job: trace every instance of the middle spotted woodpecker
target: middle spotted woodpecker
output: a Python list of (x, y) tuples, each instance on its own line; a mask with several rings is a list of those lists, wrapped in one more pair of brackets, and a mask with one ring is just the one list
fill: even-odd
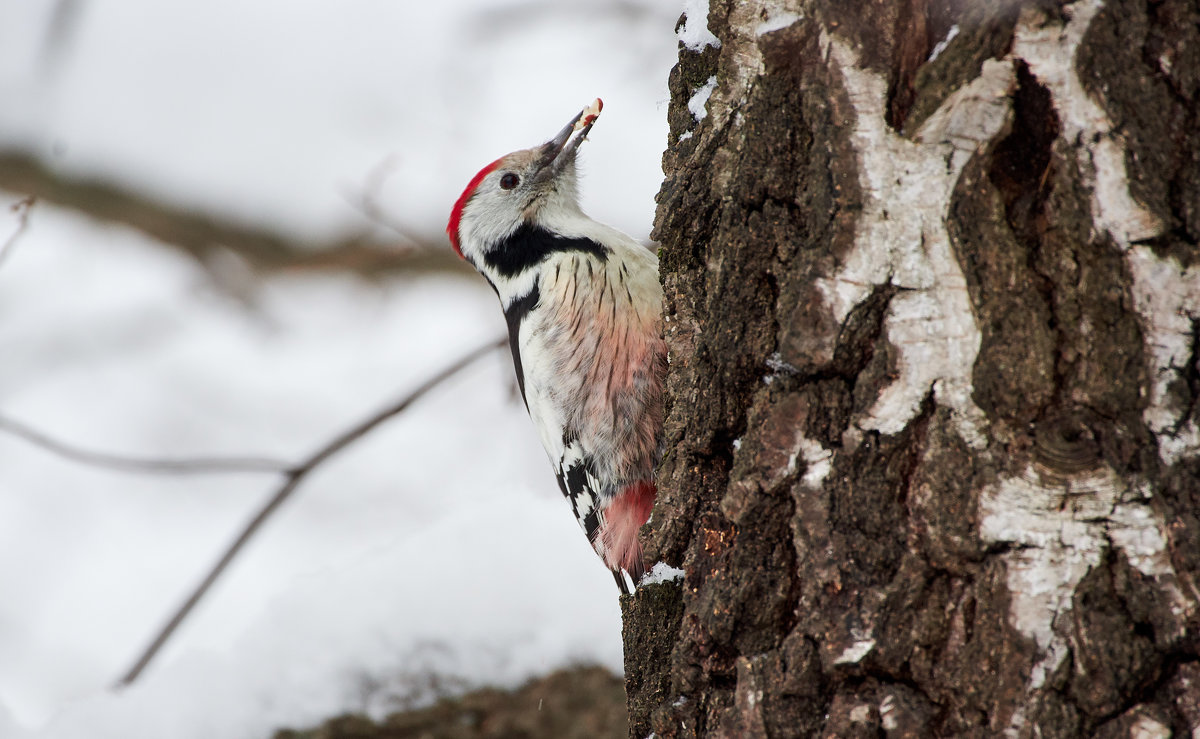
[(575, 163), (578, 147), (590, 131), (603, 105), (598, 98), (544, 145), (507, 154), (483, 168), (472, 178), (453, 208), (446, 231), (455, 250), (482, 274), (498, 295), (508, 325), (511, 352), (522, 397), (556, 473), (561, 490), (592, 545), (626, 594), (645, 572), (637, 531), (648, 519), (656, 492), (652, 474), (660, 455), (666, 351), (661, 329), (662, 296), (656, 255), (632, 238), (585, 215), (578, 204)]

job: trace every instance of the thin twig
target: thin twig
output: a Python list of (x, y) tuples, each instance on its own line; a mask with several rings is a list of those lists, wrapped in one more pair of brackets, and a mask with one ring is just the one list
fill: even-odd
[(19, 238), (27, 228), (30, 210), (37, 200), (34, 196), (28, 196), (10, 205), (10, 210), (17, 214), (17, 227), (13, 232), (0, 246), (0, 263), (1, 265), (12, 250)]
[(363, 187), (356, 193), (351, 193), (348, 188), (341, 193), (344, 200), (368, 220), (391, 231), (407, 243), (406, 249), (420, 249), (420, 241), (412, 236), (410, 232), (404, 225), (393, 219), (379, 203), (379, 196), (387, 179), (391, 177), (398, 164), (398, 157), (394, 154), (387, 157), (374, 166), (367, 174)]
[(127, 472), (165, 474), (218, 474), (251, 472), (262, 473), (287, 473), (293, 468), (287, 461), (262, 457), (231, 457), (157, 458), (135, 457), (83, 449), (58, 440), (19, 421), (0, 415), (0, 430), (63, 458), (83, 464)]
[(314, 469), (385, 421), (402, 412), (427, 393), (494, 350), (507, 346), (507, 339), (492, 341), (474, 350), (440, 371), (397, 402), (381, 410), (335, 437), (290, 471), (281, 485), (235, 538), (193, 591), (169, 619), (128, 671), (118, 681), (116, 687), (126, 686), (135, 681), (241, 550), (272, 514), (287, 500), (300, 484)]

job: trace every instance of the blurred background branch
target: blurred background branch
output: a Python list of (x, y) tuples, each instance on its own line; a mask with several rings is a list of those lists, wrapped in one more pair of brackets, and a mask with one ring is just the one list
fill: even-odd
[(347, 203), (369, 221), (382, 227), (396, 235), (409, 249), (427, 248), (419, 239), (413, 236), (413, 230), (390, 215), (379, 199), (386, 181), (395, 173), (399, 163), (399, 157), (393, 154), (383, 159), (368, 172), (362, 187), (355, 190), (346, 189), (341, 193)]
[(45, 28), (39, 54), (41, 72), (44, 78), (52, 77), (59, 68), (63, 60), (70, 52), (73, 37), (77, 28), (82, 7), (82, 0), (56, 0)]
[(180, 474), (217, 474), (250, 472), (285, 473), (292, 469), (286, 461), (262, 457), (200, 457), (171, 459), (128, 456), (85, 449), (59, 440), (22, 422), (0, 415), (0, 430), (62, 458), (90, 466), (135, 473)]
[(2, 264), (28, 226), (29, 213), (37, 198), (31, 195), (23, 198), (10, 206), (10, 210), (16, 214), (17, 225), (9, 236), (0, 246), (0, 264)]
[(343, 270), (366, 276), (404, 272), (446, 271), (467, 274), (469, 270), (444, 243), (418, 239), (386, 217), (369, 188), (355, 200), (348, 198), (373, 224), (382, 225), (401, 236), (404, 243), (399, 249), (394, 243), (359, 235), (328, 241), (300, 241), (264, 228), (244, 225), (207, 213), (181, 208), (106, 180), (61, 174), (25, 150), (0, 149), (0, 189), (20, 193), (82, 213), (98, 220), (130, 227), (184, 251), (205, 264), (222, 250), (234, 252), (257, 271), (272, 272), (284, 271)]
[(284, 481), (234, 539), (196, 587), (169, 619), (118, 682), (116, 687), (124, 687), (134, 682), (248, 542), (277, 509), (290, 497), (308, 475), (329, 459), (387, 420), (399, 414), (426, 394), (493, 351), (507, 347), (508, 337), (486, 343), (473, 350), (435, 374), (401, 399), (375, 413), (333, 438), (288, 472)]

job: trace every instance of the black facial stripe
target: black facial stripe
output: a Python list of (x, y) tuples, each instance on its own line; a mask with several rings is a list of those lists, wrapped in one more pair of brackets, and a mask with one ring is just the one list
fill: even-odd
[(511, 278), (539, 264), (554, 252), (577, 251), (591, 254), (603, 262), (608, 258), (609, 250), (601, 244), (586, 238), (559, 236), (541, 227), (525, 223), (506, 239), (487, 251), (483, 256), (484, 262), (503, 277)]
[(503, 309), (509, 332), (510, 348), (512, 354), (517, 380), (522, 397), (526, 404), (523, 369), (519, 346), (519, 331), (522, 320), (536, 307), (540, 299), (540, 292), (536, 282), (529, 293), (515, 300)]

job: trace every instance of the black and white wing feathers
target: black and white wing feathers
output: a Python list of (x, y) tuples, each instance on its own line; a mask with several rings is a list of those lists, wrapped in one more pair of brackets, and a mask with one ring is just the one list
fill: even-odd
[(568, 434), (564, 434), (562, 455), (555, 470), (560, 489), (569, 502), (573, 513), (594, 548), (598, 544), (597, 536), (603, 520), (600, 505), (600, 495), (599, 484), (595, 477), (593, 461), (578, 439)]

